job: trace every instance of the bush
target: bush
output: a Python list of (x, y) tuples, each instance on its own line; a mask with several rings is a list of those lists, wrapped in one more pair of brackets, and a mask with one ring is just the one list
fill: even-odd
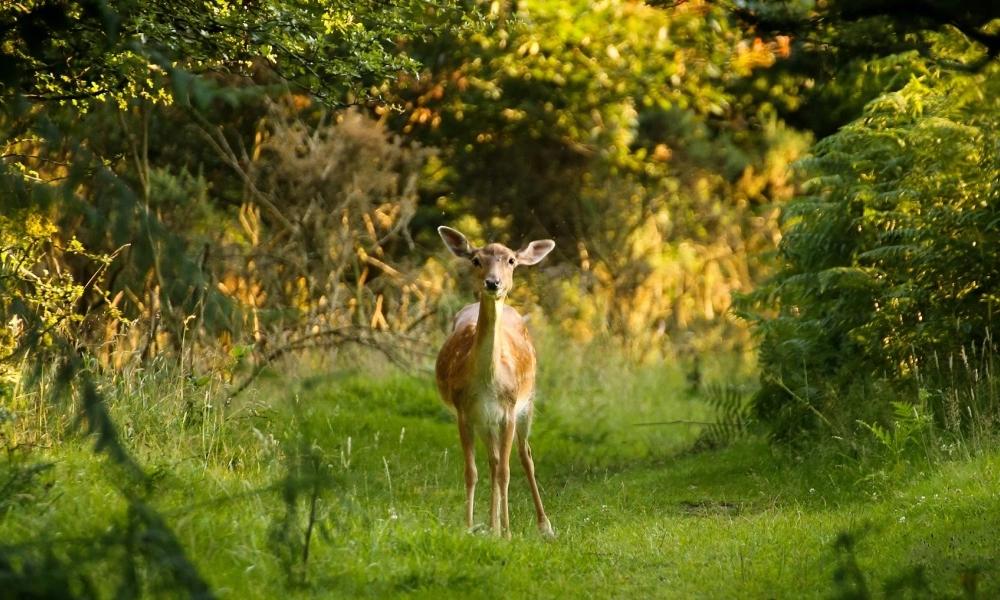
[(892, 400), (917, 398), (916, 386), (949, 387), (933, 366), (972, 347), (991, 355), (996, 346), (991, 334), (1000, 286), (992, 256), (1000, 237), (1000, 69), (994, 64), (977, 74), (931, 73), (869, 103), (862, 117), (816, 145), (812, 156), (800, 163), (808, 178), (804, 194), (792, 201), (784, 212), (779, 271), (769, 283), (744, 300), (760, 338), (761, 389), (755, 399), (755, 410), (778, 437), (792, 437), (823, 424), (844, 435), (857, 419), (876, 420), (890, 416)]

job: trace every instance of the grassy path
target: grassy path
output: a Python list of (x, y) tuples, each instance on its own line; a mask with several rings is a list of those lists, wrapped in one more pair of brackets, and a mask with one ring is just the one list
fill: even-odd
[[(681, 388), (679, 375), (633, 374), (612, 389), (597, 377), (545, 382), (533, 440), (540, 484), (558, 539), (546, 543), (535, 533), (528, 487), (515, 463), (511, 487), (511, 542), (462, 530), (463, 488), (456, 430), (427, 379), (396, 375), (374, 381), (351, 375), (302, 380), (293, 390), (274, 388), (219, 420), (207, 407), (198, 422), (165, 399), (135, 397), (117, 409), (129, 442), (157, 478), (151, 504), (164, 515), (200, 571), (222, 597), (654, 597), (675, 598), (865, 597), (847, 592), (959, 598), (973, 589), (983, 599), (1000, 593), (996, 556), (1000, 556), (1000, 456), (987, 456), (925, 469), (902, 465), (890, 474), (865, 472), (842, 459), (774, 451), (762, 442), (746, 441), (722, 450), (686, 453), (695, 433), (684, 427), (635, 427), (634, 422), (665, 419), (705, 419), (703, 403), (671, 390)], [(47, 489), (35, 491), (32, 501), (5, 508), (0, 534), (9, 544), (44, 531), (55, 541), (93, 536), (122, 522), (124, 506), (114, 476), (95, 462), (87, 446), (70, 444), (47, 451), (54, 464)], [(120, 576), (113, 553), (86, 566), (112, 589)], [(480, 482), (476, 521), (486, 521), (488, 485)], [(305, 568), (302, 541), (311, 510), (315, 520)], [(299, 489), (299, 499), (290, 506), (282, 499), (286, 489)], [(281, 487), (290, 473), (300, 479), (298, 488)], [(314, 482), (320, 491), (316, 504), (310, 502)], [(156, 591), (156, 575), (149, 573), (149, 590)], [(288, 572), (297, 582), (289, 591)]]

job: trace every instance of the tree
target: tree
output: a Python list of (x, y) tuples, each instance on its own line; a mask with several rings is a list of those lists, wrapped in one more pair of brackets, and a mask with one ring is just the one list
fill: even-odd
[[(740, 38), (722, 12), (698, 2), (669, 13), (630, 2), (617, 2), (519, 3), (516, 21), (456, 39), (443, 38), (422, 50), (423, 61), (437, 67), (408, 84), (406, 111), (393, 121), (397, 129), (442, 149), (434, 182), (426, 187), (425, 218), (474, 216), (484, 236), (554, 237), (558, 243), (556, 253), (573, 275), (561, 278), (561, 287), (546, 294), (546, 308), (584, 340), (603, 332), (626, 336), (637, 353), (648, 356), (693, 332), (717, 331), (731, 291), (748, 287), (759, 266), (750, 255), (772, 243), (771, 203), (790, 193), (782, 167), (804, 147), (803, 138), (783, 125), (771, 108), (730, 92), (754, 68), (774, 60), (774, 47), (755, 52), (736, 47)], [(722, 337), (695, 335), (707, 347)], [(477, 224), (466, 221), (462, 230), (476, 230)], [(742, 65), (741, 70), (724, 68), (733, 62)]]
[[(15, 595), (94, 595), (94, 575), (85, 572), (93, 557), (112, 556), (124, 567), (115, 593), (127, 597), (149, 594), (151, 586), (200, 599), (214, 596), (163, 518), (149, 506), (153, 481), (123, 443), (98, 385), (100, 348), (135, 334), (143, 338), (127, 353), (143, 361), (158, 344), (185, 368), (184, 341), (192, 330), (213, 328), (212, 312), (240, 312), (213, 276), (211, 241), (227, 240), (233, 230), (220, 218), (229, 208), (225, 194), (213, 197), (190, 138), (183, 141), (184, 152), (173, 154), (150, 148), (150, 131), (169, 131), (175, 141), (191, 131), (192, 121), (216, 144), (226, 140), (223, 125), (242, 124), (238, 108), (252, 116), (264, 113), (267, 96), (307, 93), (335, 107), (385, 97), (387, 81), (418, 65), (403, 49), (408, 41), (467, 26), (475, 12), (460, 2), (356, 2), (27, 0), (0, 7), (0, 344), (0, 399), (14, 387), (49, 393), (52, 401), (73, 398), (77, 422), (103, 456), (128, 510), (124, 523), (101, 527), (94, 539), (62, 541), (55, 551), (43, 532), (37, 532), (37, 543), (0, 548), (4, 585)], [(48, 465), (21, 466), (20, 455), (8, 446), (4, 496), (15, 495)], [(395, 148), (383, 131), (365, 131), (389, 156)], [(120, 337), (116, 326), (124, 313), (133, 326)], [(12, 416), (4, 402), (3, 426)]]
[[(710, 4), (727, 13), (748, 38), (779, 40), (789, 48), (789, 58), (758, 74), (758, 78), (780, 87), (781, 93), (770, 96), (783, 117), (792, 125), (812, 131), (819, 137), (824, 137), (858, 116), (867, 102), (884, 92), (898, 90), (922, 63), (952, 70), (975, 72), (996, 59), (1000, 50), (1000, 34), (993, 23), (1000, 15), (1000, 7), (989, 1), (953, 2), (945, 0), (832, 0), (817, 3), (813, 0), (733, 2), (729, 0), (709, 0)], [(651, 4), (666, 8), (686, 5), (685, 0), (651, 0)]]
[[(434, 37), (444, 31), (472, 23), (473, 14), (458, 0), (447, 0), (431, 4), (414, 0), (392, 3), (333, 0), (322, 2), (284, 2), (276, 0), (233, 2), (106, 0), (28, 0), (0, 12), (0, 78), (5, 96), (18, 96), (27, 101), (69, 101), (80, 107), (83, 101), (143, 97), (165, 101), (172, 97), (182, 101), (193, 100), (203, 107), (212, 96), (206, 81), (193, 75), (211, 75), (223, 83), (278, 84), (315, 95), (335, 105), (381, 95), (386, 82), (406, 71), (415, 72), (420, 64), (403, 50), (402, 43)], [(163, 75), (173, 77), (173, 90), (164, 85)]]
[[(116, 304), (132, 319), (148, 312), (151, 340), (161, 328), (168, 331), (175, 351), (191, 315), (208, 316), (230, 329), (239, 316), (214, 283), (209, 251), (225, 234), (223, 223), (241, 205), (247, 162), (231, 152), (211, 155), (212, 148), (244, 147), (242, 138), (263, 135), (259, 121), (267, 115), (267, 97), (292, 92), (330, 106), (389, 100), (387, 83), (404, 72), (415, 72), (420, 63), (405, 51), (406, 44), (476, 24), (478, 13), (457, 0), (430, 4), (423, 2), (159, 2), (83, 0), (30, 0), (0, 11), (0, 139), (4, 148), (3, 185), (6, 211), (29, 211), (58, 226), (56, 231), (98, 253), (121, 252), (115, 265), (102, 271)], [(78, 260), (61, 265), (62, 256), (50, 251), (44, 259), (58, 264), (78, 282), (92, 281), (95, 266)], [(70, 305), (82, 315), (110, 304), (92, 288)], [(264, 224), (280, 215), (279, 209), (263, 216)], [(33, 330), (32, 315), (25, 314), (26, 330)], [(213, 182), (218, 184), (219, 195), (207, 193)], [(182, 134), (211, 142), (194, 144)]]

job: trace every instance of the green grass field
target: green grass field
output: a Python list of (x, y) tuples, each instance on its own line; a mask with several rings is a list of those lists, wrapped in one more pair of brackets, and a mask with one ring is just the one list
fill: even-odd
[[(209, 390), (133, 375), (128, 390), (108, 393), (125, 442), (152, 477), (152, 490), (142, 499), (162, 517), (200, 573), (222, 598), (329, 597), (664, 597), (668, 598), (933, 597), (997, 597), (1000, 518), (1000, 454), (932, 464), (917, 460), (877, 469), (831, 451), (801, 453), (749, 437), (722, 449), (692, 451), (698, 427), (687, 425), (640, 426), (645, 422), (712, 418), (701, 397), (686, 392), (683, 373), (668, 366), (638, 370), (596, 357), (555, 358), (542, 356), (538, 412), (532, 439), (543, 497), (558, 538), (547, 542), (538, 535), (526, 483), (515, 459), (511, 487), (512, 541), (464, 531), (464, 492), (457, 431), (427, 374), (364, 374), (357, 369), (268, 381), (227, 407)], [(23, 575), (40, 564), (39, 579), (65, 570), (73, 588), (106, 597), (118, 595), (130, 582), (146, 596), (174, 597), (163, 541), (147, 534), (130, 536), (122, 473), (94, 455), (89, 441), (77, 439), (8, 456), (0, 486), (26, 465), (47, 462), (53, 466), (4, 496), (0, 509), (0, 541), (22, 553), (12, 568)], [(480, 477), (476, 522), (487, 520), (488, 482)], [(123, 567), (130, 552), (145, 556), (136, 569)], [(311, 520), (307, 560), (303, 543)], [(480, 474), (487, 471), (480, 448)]]

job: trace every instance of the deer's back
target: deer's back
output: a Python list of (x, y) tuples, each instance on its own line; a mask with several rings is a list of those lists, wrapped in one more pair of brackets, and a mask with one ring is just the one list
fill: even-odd
[(457, 409), (472, 409), (474, 404), (485, 402), (520, 409), (529, 403), (534, 390), (535, 366), (535, 352), (524, 321), (519, 312), (508, 306), (504, 306), (500, 343), (501, 349), (499, 361), (491, 375), (488, 365), (482, 365), (477, 369), (475, 363), (476, 354), (475, 345), (479, 303), (466, 305), (455, 317), (452, 331), (439, 353), (436, 366), (436, 376), (438, 388), (445, 403)]

